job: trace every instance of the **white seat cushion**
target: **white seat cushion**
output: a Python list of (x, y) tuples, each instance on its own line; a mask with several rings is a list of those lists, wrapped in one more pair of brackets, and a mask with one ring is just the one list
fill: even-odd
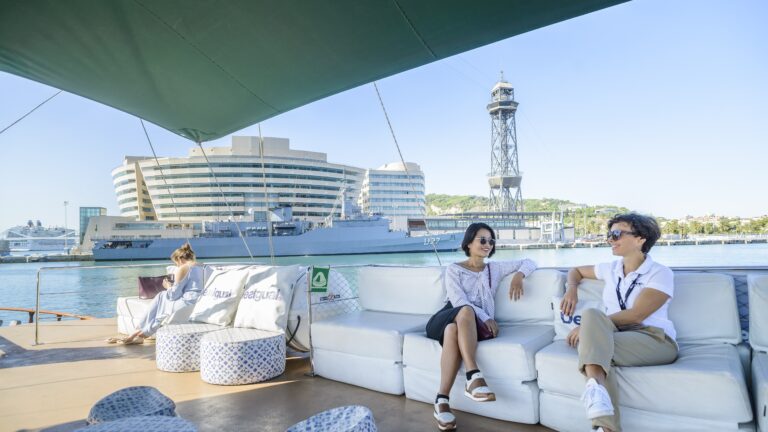
[(755, 408), (755, 417), (760, 430), (768, 432), (768, 354), (762, 353), (756, 353), (752, 361), (752, 391), (754, 396)]
[(748, 275), (749, 309), (749, 340), (753, 349), (764, 352), (768, 352), (768, 275)]
[(140, 321), (146, 314), (152, 299), (141, 299), (137, 296), (134, 297), (117, 297), (117, 312), (118, 332), (124, 334), (131, 334), (137, 329)]
[[(746, 422), (751, 420), (752, 414), (741, 362), (735, 346), (727, 344), (714, 345), (683, 345), (680, 349), (679, 357), (673, 364), (643, 367), (620, 367), (615, 369), (617, 374), (621, 405), (644, 410), (682, 416), (698, 417), (716, 420), (736, 422)], [(556, 341), (537, 353), (535, 358), (538, 371), (538, 383), (540, 388), (548, 392), (579, 397), (584, 389), (584, 378), (577, 370), (577, 352), (564, 341)]]
[(446, 296), (443, 284), (443, 277), (444, 269), (440, 267), (371, 267), (360, 268), (358, 275), (358, 289), (360, 305), (366, 310), (406, 314), (431, 315), (444, 306)]
[(429, 318), (429, 315), (415, 315), (368, 311), (367, 310), (331, 317), (311, 324), (313, 346), (318, 349), (389, 360), (400, 361), (402, 357), (403, 334), (408, 332), (423, 331)]
[[(499, 337), (481, 342), (478, 346), (476, 358), (479, 366), (484, 375), (490, 379), (495, 378), (504, 378), (520, 382), (536, 379), (536, 371), (534, 363), (534, 357), (536, 352), (547, 345), (553, 340), (554, 333), (552, 326), (542, 325), (532, 326), (501, 326)], [(440, 369), (440, 358), (442, 349), (438, 342), (428, 338), (422, 333), (405, 334), (403, 352), (403, 364), (407, 367), (411, 367), (438, 373)]]
[[(621, 405), (621, 421), (623, 430), (627, 432), (698, 432), (755, 431), (749, 428), (750, 424), (739, 424), (735, 422), (722, 421), (686, 416), (680, 416), (631, 408)], [(541, 424), (560, 432), (581, 432), (591, 430), (590, 422), (586, 417), (583, 403), (578, 396), (570, 396), (540, 391), (540, 418)]]
[(550, 269), (540, 269), (525, 278), (523, 283), (524, 293), (523, 297), (516, 301), (509, 300), (509, 288), (513, 275), (509, 275), (501, 280), (495, 296), (495, 319), (500, 323), (521, 324), (526, 325), (553, 324), (552, 317), (551, 302), (552, 296), (562, 296), (564, 291), (565, 276), (562, 272)]
[(676, 272), (674, 279), (675, 289), (673, 298), (669, 306), (669, 319), (674, 323), (677, 334), (676, 339), (678, 343), (726, 343), (735, 345), (741, 342), (741, 330), (737, 305), (734, 281), (731, 276), (724, 274), (694, 272), (690, 273)]

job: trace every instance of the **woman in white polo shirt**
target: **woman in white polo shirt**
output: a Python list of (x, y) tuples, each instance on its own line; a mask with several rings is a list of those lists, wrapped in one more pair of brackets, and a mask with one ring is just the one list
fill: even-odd
[(568, 288), (560, 306), (563, 313), (570, 316), (576, 309), (578, 284), (584, 278), (605, 280), (602, 298), (606, 310), (588, 309), (582, 313), (581, 324), (568, 335), (567, 342), (578, 349), (580, 372), (588, 378), (582, 399), (594, 429), (606, 432), (617, 432), (621, 430), (616, 377), (612, 370), (612, 366), (643, 366), (667, 364), (675, 361), (678, 351), (675, 339), (675, 327), (668, 317), (668, 305), (674, 294), (673, 273), (669, 268), (653, 261), (648, 253), (660, 236), (659, 224), (651, 217), (630, 213), (613, 217), (608, 223), (607, 240), (614, 254), (622, 259), (593, 266), (575, 267), (568, 272)]

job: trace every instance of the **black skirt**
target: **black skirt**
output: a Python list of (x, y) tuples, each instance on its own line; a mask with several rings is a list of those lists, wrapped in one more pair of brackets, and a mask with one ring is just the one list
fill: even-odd
[[(443, 345), (443, 341), (444, 331), (448, 324), (453, 323), (456, 316), (462, 308), (467, 306), (453, 307), (451, 302), (447, 302), (445, 306), (430, 318), (426, 326), (426, 334), (428, 338), (438, 341), (441, 346)], [(486, 340), (493, 337), (480, 320), (476, 318), (478, 341)]]

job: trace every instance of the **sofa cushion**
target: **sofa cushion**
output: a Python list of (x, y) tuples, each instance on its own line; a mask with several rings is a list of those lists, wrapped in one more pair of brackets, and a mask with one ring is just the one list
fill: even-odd
[(563, 313), (559, 308), (563, 297), (555, 296), (552, 300), (551, 306), (555, 333), (554, 340), (560, 340), (565, 339), (571, 331), (581, 324), (582, 313), (587, 309), (594, 308), (599, 310), (603, 310), (602, 302), (595, 300), (587, 300), (580, 298), (577, 303), (575, 311), (570, 316)]
[(234, 327), (249, 328), (284, 333), (288, 318), (288, 310), (294, 294), (294, 286), (302, 266), (296, 265), (278, 267), (264, 266), (253, 266), (250, 270), (244, 286), (244, 292), (238, 304), (234, 322)]
[(752, 361), (752, 388), (755, 404), (755, 417), (760, 430), (764, 431), (768, 431), (768, 354), (760, 352), (756, 353)]
[(396, 361), (402, 360), (402, 354), (403, 334), (408, 332), (423, 331), (429, 318), (428, 315), (397, 314), (384, 312), (370, 311), (359, 311), (348, 314), (340, 315), (313, 322), (311, 326), (313, 348)]
[[(728, 344), (712, 345), (682, 345), (678, 358), (673, 364), (641, 367), (619, 367), (615, 369), (619, 383), (621, 404), (633, 408), (676, 415), (697, 417), (736, 422), (751, 421), (752, 415), (742, 365), (735, 347)], [(577, 352), (564, 341), (556, 341), (537, 353), (535, 357), (539, 387), (549, 392), (579, 397), (584, 389), (584, 378), (577, 370)]]
[(749, 303), (749, 340), (753, 349), (764, 352), (768, 352), (768, 275), (748, 275), (747, 279), (748, 283)]
[(738, 344), (741, 340), (741, 330), (737, 305), (734, 281), (730, 275), (722, 274), (697, 272), (687, 273), (676, 272), (674, 280), (675, 287), (674, 296), (669, 306), (669, 318), (673, 321), (677, 334), (677, 343), (719, 343)]
[(199, 322), (225, 326), (230, 324), (233, 320), (243, 289), (244, 282), (249, 273), (248, 266), (239, 266), (214, 270), (206, 283), (205, 287), (194, 308), (189, 320)]
[(366, 310), (407, 314), (431, 315), (440, 309), (445, 303), (446, 294), (443, 285), (443, 275), (444, 269), (440, 267), (371, 267), (360, 268), (358, 275), (358, 288), (360, 304)]
[(524, 279), (523, 285), (524, 291), (523, 297), (515, 302), (509, 299), (509, 288), (513, 275), (509, 275), (501, 280), (495, 296), (495, 317), (498, 322), (503, 323), (533, 325), (545, 324), (552, 325), (551, 297), (564, 294), (565, 277), (562, 272), (550, 269), (541, 269), (535, 271)]
[[(536, 379), (536, 371), (534, 363), (534, 355), (540, 349), (548, 345), (552, 340), (554, 333), (552, 326), (546, 325), (532, 325), (528, 326), (501, 326), (498, 338), (483, 341), (478, 344), (476, 359), (483, 374), (490, 379), (495, 378), (507, 378), (520, 382)], [(425, 370), (439, 372), (442, 348), (437, 341), (427, 338), (424, 333), (405, 334), (403, 352), (403, 362), (405, 366)]]

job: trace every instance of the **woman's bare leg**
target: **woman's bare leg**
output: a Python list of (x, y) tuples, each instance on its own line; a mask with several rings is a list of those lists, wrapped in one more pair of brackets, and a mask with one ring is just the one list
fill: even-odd
[(457, 325), (452, 323), (447, 325), (444, 331), (443, 342), (443, 346), (441, 356), (441, 377), (440, 386), (438, 394), (449, 395), (459, 369), (461, 364), (461, 355), (459, 350)]
[(456, 316), (455, 321), (458, 332), (458, 345), (465, 368), (468, 371), (478, 369), (475, 358), (477, 347), (477, 330), (474, 310), (469, 306), (464, 306)]

